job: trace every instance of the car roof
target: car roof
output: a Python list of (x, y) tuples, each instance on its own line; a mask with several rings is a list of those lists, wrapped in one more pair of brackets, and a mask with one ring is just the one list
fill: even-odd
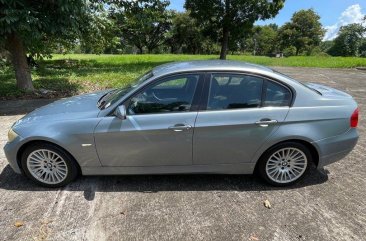
[(273, 73), (272, 69), (262, 66), (245, 62), (240, 61), (222, 60), (195, 60), (197, 61), (174, 62), (165, 64), (155, 67), (152, 71), (154, 76), (159, 76), (167, 74), (182, 72), (199, 71), (241, 71), (262, 72), (266, 72)]

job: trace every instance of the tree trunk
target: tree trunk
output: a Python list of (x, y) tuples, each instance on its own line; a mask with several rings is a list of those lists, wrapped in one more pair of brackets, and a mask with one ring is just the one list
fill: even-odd
[(225, 60), (226, 58), (228, 48), (229, 36), (230, 30), (229, 32), (229, 27), (230, 19), (229, 14), (231, 6), (231, 1), (229, 0), (225, 0), (225, 12), (223, 22), (223, 36), (221, 48), (220, 57), (221, 60)]
[(170, 45), (170, 52), (171, 54), (175, 54), (175, 49), (174, 45)]
[(225, 60), (226, 58), (228, 45), (229, 37), (229, 30), (228, 28), (224, 26), (223, 31), (223, 38), (221, 47), (220, 58), (221, 60)]
[(12, 33), (7, 37), (6, 46), (11, 55), (11, 60), (14, 70), (15, 70), (16, 84), (18, 88), (29, 91), (33, 91), (34, 89), (30, 72), (26, 57), (26, 53), (22, 41), (19, 36), (15, 33)]
[(143, 54), (143, 47), (141, 47), (137, 46), (137, 47), (139, 50), (139, 54)]

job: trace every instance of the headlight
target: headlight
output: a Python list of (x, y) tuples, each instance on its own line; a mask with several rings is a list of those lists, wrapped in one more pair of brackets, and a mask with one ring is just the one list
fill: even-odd
[(19, 134), (15, 133), (11, 128), (8, 132), (8, 142), (12, 142), (18, 135)]

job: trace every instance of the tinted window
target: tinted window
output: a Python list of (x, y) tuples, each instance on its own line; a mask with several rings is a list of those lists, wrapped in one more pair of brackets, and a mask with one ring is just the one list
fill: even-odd
[(210, 110), (233, 109), (240, 108), (252, 108), (259, 107), (261, 103), (261, 98), (263, 79), (256, 77), (247, 75), (227, 74), (213, 74), (211, 79), (207, 109)]
[(153, 85), (148, 87), (148, 88), (131, 99), (130, 104), (128, 110), (129, 115), (138, 114), (163, 113), (189, 111), (192, 104), (194, 93), (196, 89), (199, 78), (199, 75), (189, 74), (191, 75), (181, 75), (168, 78)]
[(289, 90), (285, 87), (279, 84), (273, 82), (267, 81), (266, 84), (265, 93), (265, 97), (264, 106), (289, 106), (290, 104), (291, 94)]

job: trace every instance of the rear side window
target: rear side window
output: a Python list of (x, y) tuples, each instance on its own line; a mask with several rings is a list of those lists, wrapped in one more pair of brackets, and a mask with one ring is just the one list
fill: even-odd
[(219, 74), (212, 74), (210, 84), (209, 94), (208, 99), (207, 110), (223, 110), (227, 109), (248, 108), (255, 108), (260, 106), (261, 102), (263, 79), (258, 77), (247, 75), (225, 73)]
[(263, 106), (268, 107), (289, 106), (290, 106), (291, 97), (291, 93), (289, 89), (281, 85), (274, 82), (268, 81), (266, 81), (264, 91), (265, 91), (264, 95), (265, 97), (264, 101)]

